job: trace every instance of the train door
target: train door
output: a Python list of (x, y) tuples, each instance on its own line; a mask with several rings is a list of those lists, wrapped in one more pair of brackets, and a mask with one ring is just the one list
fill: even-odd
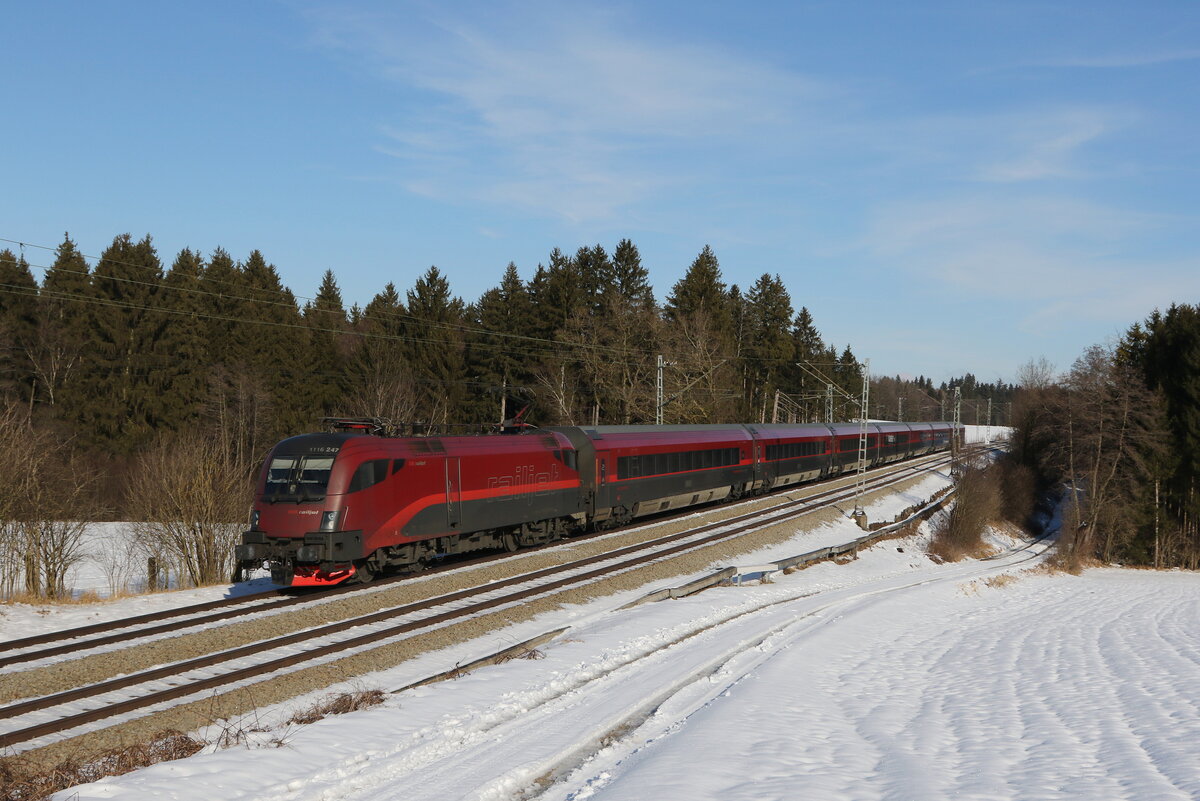
[(748, 427), (752, 438), (752, 447), (751, 451), (752, 459), (752, 489), (757, 490), (766, 484), (766, 465), (764, 465), (764, 449), (758, 433), (752, 427)]
[(444, 461), (445, 473), (447, 523), (450, 528), (458, 527), (461, 519), (461, 468), (460, 459), (456, 457), (447, 457)]

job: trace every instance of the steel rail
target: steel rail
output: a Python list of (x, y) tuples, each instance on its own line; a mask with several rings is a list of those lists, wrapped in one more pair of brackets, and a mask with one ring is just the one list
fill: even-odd
[[(378, 580), (368, 585), (345, 585), (299, 595), (292, 595), (293, 590), (286, 588), (185, 606), (7, 641), (0, 642), (0, 652), (16, 650), (54, 642), (67, 641), (58, 646), (0, 657), (0, 668), (113, 644), (241, 617), (285, 609), (293, 606), (322, 601), (342, 594), (373, 590), (412, 578), (416, 573), (407, 573)], [(475, 566), (511, 556), (505, 552), (441, 565), (420, 574), (430, 575), (449, 570)], [(654, 520), (667, 520), (692, 514), (698, 510), (694, 507), (686, 507), (661, 516), (655, 515)], [(570, 541), (577, 542), (611, 533), (606, 531), (571, 536)], [(523, 554), (561, 545), (561, 540), (521, 550)], [(937, 457), (936, 453), (909, 458), (903, 462), (915, 467), (920, 461)], [(161, 625), (133, 629), (135, 625), (172, 620)], [(761, 500), (761, 496), (739, 500), (737, 505)], [(873, 472), (895, 466), (897, 462), (871, 469)], [(91, 634), (105, 635), (81, 641), (77, 639)], [(201, 613), (214, 609), (226, 610), (207, 615)], [(847, 476), (840, 475), (822, 480), (833, 481)], [(284, 596), (272, 601), (265, 596)], [(801, 486), (819, 487), (820, 482)], [(198, 614), (185, 620), (172, 619)], [(795, 485), (777, 491), (795, 490)], [(258, 600), (261, 605), (247, 606)]]
[[(62, 692), (0, 707), (1, 720), (229, 661), (400, 616), (434, 608), (516, 585), (523, 584), (660, 547), (638, 557), (574, 574), (504, 595), (408, 621), (381, 631), (375, 631), (220, 674), (20, 729), (0, 734), (0, 747), (6, 747), (205, 690), (260, 675), (264, 676), (287, 667), (496, 608), (617, 573), (690, 550), (694, 550), (785, 520), (856, 495), (853, 488), (835, 488), (761, 512), (754, 512), (611, 551), (418, 602), (327, 625)], [(868, 489), (881, 489), (909, 478), (895, 473), (909, 472), (916, 465), (895, 463), (893, 472), (875, 477)], [(948, 461), (945, 457), (928, 461), (940, 464)], [(723, 528), (697, 540), (695, 536)]]

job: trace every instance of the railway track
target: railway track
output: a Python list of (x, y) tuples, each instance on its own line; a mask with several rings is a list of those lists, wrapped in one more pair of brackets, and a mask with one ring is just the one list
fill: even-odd
[[(0, 747), (18, 750), (36, 748), (118, 716), (165, 705), (217, 687), (259, 682), (300, 663), (315, 664), (341, 657), (355, 649), (367, 650), (425, 630), (601, 581), (655, 561), (664, 560), (852, 499), (855, 494), (853, 486), (827, 489), (804, 498), (606, 552), (467, 589), (258, 642), (0, 707)], [(868, 480), (867, 489), (874, 492), (910, 478), (913, 470), (942, 466), (950, 459), (941, 455), (924, 460), (893, 465)]]
[[(179, 607), (6, 641), (0, 642), (0, 672), (13, 665), (25, 664), (67, 655), (79, 658), (96, 649), (108, 646), (126, 644), (161, 635), (179, 634), (197, 627), (232, 622), (245, 617), (278, 613), (312, 604), (322, 603), (354, 593), (371, 592), (410, 579), (415, 574), (404, 574), (380, 579), (368, 585), (352, 585), (298, 594), (293, 590), (281, 589)], [(425, 576), (446, 571), (473, 567), (510, 556), (501, 552), (445, 564), (420, 573)], [(696, 508), (686, 508), (653, 519), (656, 523), (696, 514)], [(943, 453), (905, 461), (903, 465), (916, 469), (922, 467), (924, 460), (945, 458)], [(603, 536), (611, 532), (600, 532), (571, 537), (570, 542), (580, 542), (592, 537)], [(561, 541), (522, 550), (527, 554), (559, 546)], [(762, 502), (762, 497), (738, 501), (729, 508)], [(873, 473), (899, 466), (893, 464), (873, 469)]]

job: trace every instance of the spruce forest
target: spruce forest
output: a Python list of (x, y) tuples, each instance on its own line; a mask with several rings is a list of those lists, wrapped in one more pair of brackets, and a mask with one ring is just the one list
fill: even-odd
[[(216, 444), (233, 472), (250, 477), (272, 444), (285, 436), (319, 429), (324, 416), (364, 416), (464, 431), (498, 423), (528, 407), (524, 419), (535, 424), (635, 424), (656, 422), (658, 357), (663, 357), (664, 423), (825, 420), (832, 382), (834, 419), (854, 418), (862, 381), (853, 350), (824, 342), (807, 308), (797, 309), (781, 277), (765, 273), (747, 290), (724, 284), (717, 256), (706, 246), (660, 304), (636, 246), (626, 238), (610, 253), (599, 244), (568, 255), (556, 248), (526, 282), (511, 263), (473, 304), (455, 296), (448, 277), (432, 266), (408, 289), (388, 283), (363, 307), (346, 307), (333, 272), (328, 270), (312, 298), (300, 301), (259, 250), (239, 260), (219, 247), (207, 256), (185, 248), (166, 266), (149, 235), (139, 240), (123, 233), (95, 259), (87, 259), (68, 235), (42, 265), (24, 253), (0, 250), (0, 390), (10, 422), (46, 439), (61, 458), (87, 465), (94, 516), (127, 516), (131, 476), (146, 453), (199, 439)], [(1013, 388), (979, 384), (971, 374), (936, 389), (929, 379), (875, 378), (871, 407), (878, 418), (945, 419), (947, 396), (957, 384), (965, 401), (963, 422), (979, 422), (990, 397), (1001, 423)]]

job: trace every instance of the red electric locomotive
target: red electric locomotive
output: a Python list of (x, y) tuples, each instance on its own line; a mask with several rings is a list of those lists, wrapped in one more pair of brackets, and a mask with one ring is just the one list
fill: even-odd
[[(249, 528), (236, 556), (244, 569), (268, 563), (274, 583), (296, 586), (332, 585), (351, 578), (365, 582), (388, 565), (413, 570), (440, 556), (501, 547), (511, 550), (556, 539), (587, 527), (604, 528), (662, 511), (758, 493), (857, 469), (860, 446), (859, 424), (805, 425), (620, 426), (525, 428), (492, 436), (385, 436), (379, 422), (341, 421), (335, 433), (308, 434), (283, 440), (270, 453), (259, 480)], [(952, 426), (945, 423), (869, 423), (866, 467), (947, 448)]]

